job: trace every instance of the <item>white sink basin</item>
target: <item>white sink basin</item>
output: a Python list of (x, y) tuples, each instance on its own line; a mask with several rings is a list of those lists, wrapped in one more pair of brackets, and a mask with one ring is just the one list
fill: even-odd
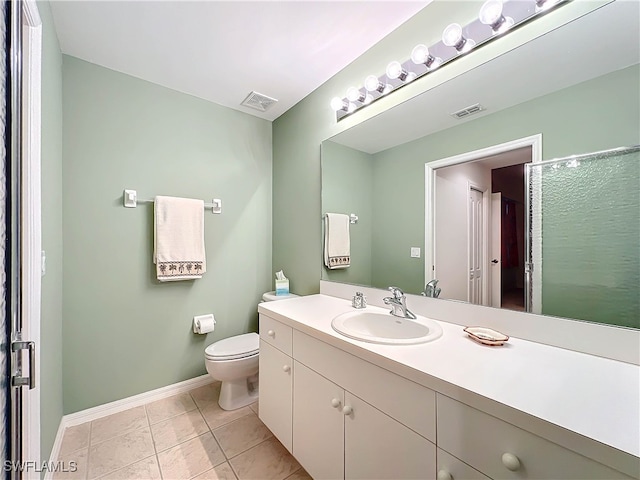
[(332, 328), (339, 333), (347, 337), (368, 342), (382, 344), (405, 345), (424, 343), (435, 340), (442, 335), (442, 329), (438, 323), (433, 320), (420, 316), (415, 320), (397, 317), (387, 313), (372, 311), (363, 310), (345, 313), (337, 316), (332, 320)]

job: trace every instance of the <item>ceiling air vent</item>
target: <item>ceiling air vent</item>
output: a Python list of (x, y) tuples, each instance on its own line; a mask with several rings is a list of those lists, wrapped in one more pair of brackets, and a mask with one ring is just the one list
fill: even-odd
[(464, 108), (458, 111), (451, 113), (452, 116), (456, 118), (461, 119), (484, 110), (486, 109), (482, 105), (478, 104), (475, 104)]
[(258, 110), (263, 112), (268, 110), (272, 105), (279, 101), (278, 100), (256, 92), (252, 91), (241, 104), (242, 105)]

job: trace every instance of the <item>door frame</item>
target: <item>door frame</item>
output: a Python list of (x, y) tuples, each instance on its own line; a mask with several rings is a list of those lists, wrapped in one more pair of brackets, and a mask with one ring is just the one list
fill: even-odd
[[(22, 83), (22, 157), (21, 228), (22, 232), (21, 247), (21, 260), (22, 275), (21, 284), (22, 296), (21, 309), (23, 338), (36, 342), (36, 369), (35, 388), (30, 391), (25, 389), (24, 395), (29, 395), (23, 413), (23, 451), (25, 460), (40, 461), (40, 379), (40, 359), (41, 279), (43, 272), (41, 242), (41, 76), (42, 54), (42, 24), (37, 5), (34, 0), (21, 1), (23, 15), (22, 36), (22, 64), (23, 68)], [(39, 478), (38, 473), (28, 472), (27, 477)]]
[[(425, 255), (424, 272), (425, 284), (435, 278), (436, 239), (435, 234), (435, 204), (436, 200), (435, 193), (435, 181), (437, 169), (478, 160), (482, 158), (503, 153), (525, 147), (531, 147), (531, 163), (537, 163), (542, 161), (542, 133), (540, 133), (507, 142), (425, 163)], [(540, 285), (531, 285), (527, 274), (525, 287), (527, 296), (532, 291), (541, 291)], [(528, 252), (531, 244), (528, 232), (525, 234), (525, 248)], [(524, 195), (527, 199), (527, 191)]]

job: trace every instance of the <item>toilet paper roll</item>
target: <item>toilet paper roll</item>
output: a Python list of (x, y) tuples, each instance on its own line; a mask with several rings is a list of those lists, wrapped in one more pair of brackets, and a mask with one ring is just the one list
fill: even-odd
[(193, 329), (194, 333), (201, 334), (205, 334), (214, 331), (216, 321), (213, 314), (204, 315), (196, 316), (193, 319)]

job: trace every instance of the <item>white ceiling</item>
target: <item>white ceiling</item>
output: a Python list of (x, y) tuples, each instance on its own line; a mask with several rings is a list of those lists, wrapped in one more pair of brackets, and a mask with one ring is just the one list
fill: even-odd
[[(60, 46), (63, 53), (179, 91), (269, 120), (274, 120), (427, 5), (432, 0), (388, 1), (175, 1), (53, 1), (51, 5)], [(279, 100), (266, 113), (239, 105), (252, 90)]]
[[(636, 1), (616, 1), (476, 68), (331, 138), (335, 142), (372, 154), (501, 110), (640, 62), (640, 4)], [(461, 120), (453, 118), (450, 113), (479, 102), (486, 110)]]

